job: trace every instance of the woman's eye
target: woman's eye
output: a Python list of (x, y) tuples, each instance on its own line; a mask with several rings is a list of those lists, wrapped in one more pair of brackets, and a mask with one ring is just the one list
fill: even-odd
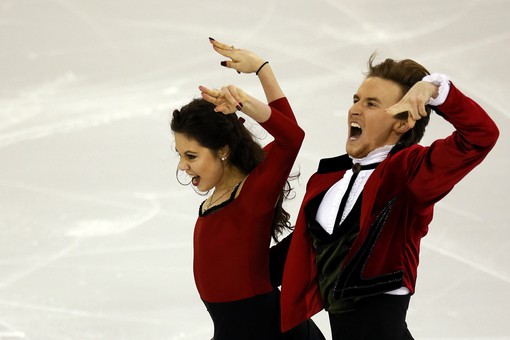
[(186, 155), (187, 159), (189, 160), (193, 160), (197, 157), (195, 155), (191, 155), (190, 154)]

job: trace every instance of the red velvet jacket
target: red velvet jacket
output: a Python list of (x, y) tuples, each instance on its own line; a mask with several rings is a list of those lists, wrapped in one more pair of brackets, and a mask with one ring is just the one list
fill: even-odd
[[(405, 286), (414, 293), (419, 258), (420, 240), (428, 233), (428, 226), (432, 219), (434, 204), (444, 197), (463, 177), (482, 161), (495, 144), (499, 134), (496, 125), (481, 107), (463, 94), (452, 84), (446, 103), (434, 109), (457, 129), (448, 138), (435, 141), (428, 147), (416, 145), (401, 149), (395, 147), (384, 161), (375, 169), (365, 186), (363, 192), (359, 234), (354, 241), (339, 275), (335, 290), (341, 298), (375, 295)], [(304, 209), (310, 200), (326, 190), (343, 177), (345, 171), (351, 167), (351, 160), (345, 155), (339, 157), (321, 160), (318, 171), (309, 180), (306, 193), (298, 216), (285, 266), (281, 298), (282, 328), (285, 332), (320, 311), (323, 307), (317, 280), (315, 257)]]

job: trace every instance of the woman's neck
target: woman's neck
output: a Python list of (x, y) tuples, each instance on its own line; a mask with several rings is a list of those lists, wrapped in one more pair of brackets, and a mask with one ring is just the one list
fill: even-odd
[(225, 169), (225, 171), (224, 175), (220, 181), (215, 187), (215, 191), (222, 191), (234, 187), (238, 184), (243, 181), (246, 176), (243, 172), (235, 167), (229, 167)]

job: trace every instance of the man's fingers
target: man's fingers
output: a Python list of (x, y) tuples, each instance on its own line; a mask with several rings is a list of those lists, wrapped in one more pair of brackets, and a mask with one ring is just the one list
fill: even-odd
[(404, 111), (402, 112), (398, 112), (400, 113), (393, 114), (393, 118), (397, 119), (398, 120), (403, 120), (405, 121), (409, 119), (409, 113), (408, 111)]
[(414, 127), (416, 123), (416, 119), (415, 121), (412, 117), (410, 117), (407, 122), (409, 129), (415, 128)]
[(413, 128), (416, 122), (416, 121), (411, 112), (406, 110), (402, 110), (402, 108), (398, 106), (397, 106), (387, 109), (386, 111), (395, 119), (403, 121), (407, 121), (409, 128)]
[(426, 109), (425, 105), (420, 105), (419, 108), (419, 113), (421, 117), (426, 117), (428, 114), (426, 110)]
[(410, 113), (407, 107), (403, 105), (398, 104), (398, 103), (385, 110), (387, 111), (386, 112), (394, 118), (400, 120), (407, 120), (410, 114)]

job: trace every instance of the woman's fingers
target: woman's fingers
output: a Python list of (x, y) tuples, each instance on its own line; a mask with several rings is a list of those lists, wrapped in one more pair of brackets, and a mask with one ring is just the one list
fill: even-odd
[(241, 110), (242, 108), (242, 103), (243, 99), (241, 95), (240, 94), (241, 90), (237, 88), (237, 87), (233, 85), (228, 85), (230, 86), (224, 87), (221, 89), (222, 93), (226, 101), (231, 108), (235, 108), (235, 110)]
[(209, 40), (213, 46), (214, 49), (221, 53), (220, 51), (231, 51), (235, 49), (236, 48), (232, 45), (228, 45), (218, 41), (212, 38), (209, 38)]
[(211, 103), (217, 105), (221, 94), (220, 93), (218, 90), (213, 89), (209, 89), (203, 86), (199, 86), (199, 90), (200, 88), (202, 98)]
[(202, 93), (205, 93), (212, 97), (214, 97), (216, 98), (220, 96), (220, 91), (219, 91), (215, 89), (209, 89), (206, 87), (201, 85), (200, 84), (199, 89)]
[(219, 90), (209, 89), (203, 86), (199, 86), (201, 93), (202, 98), (211, 103), (216, 105), (215, 111), (222, 112), (226, 114), (232, 113), (236, 111), (240, 111), (243, 105), (242, 103), (245, 96), (243, 91), (233, 85), (228, 85), (230, 86), (223, 87)]

